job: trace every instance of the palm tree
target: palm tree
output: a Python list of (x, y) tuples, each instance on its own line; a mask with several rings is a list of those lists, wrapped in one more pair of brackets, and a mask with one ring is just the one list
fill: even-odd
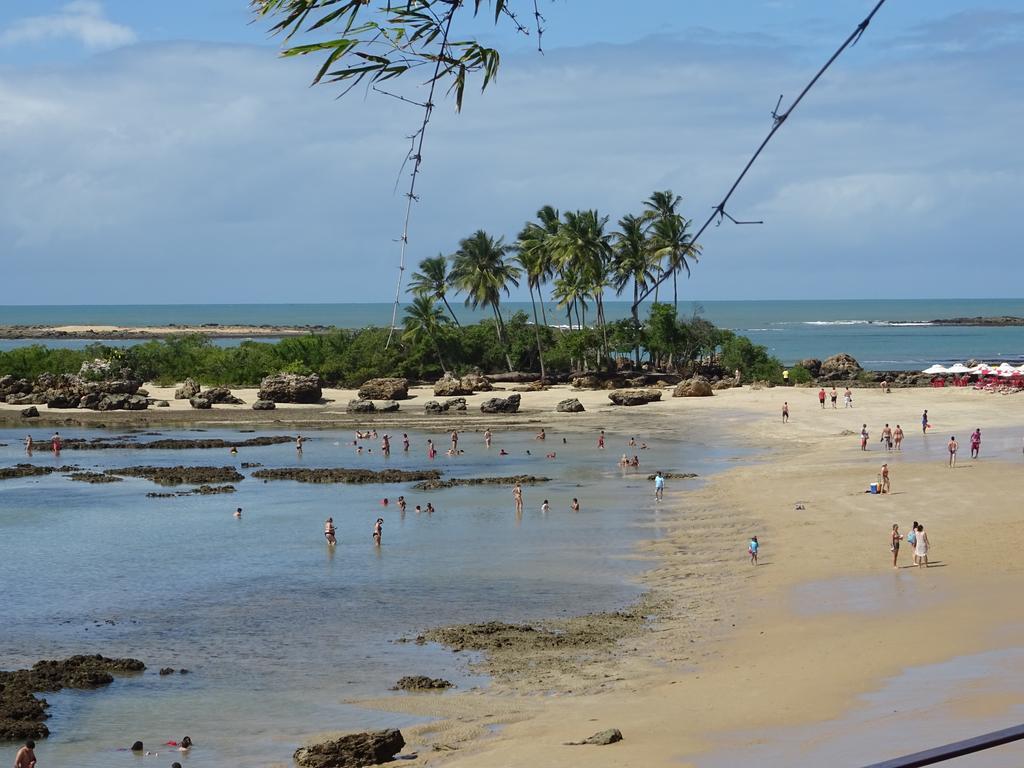
[(509, 370), (513, 369), (506, 342), (505, 328), (499, 305), (502, 292), (509, 295), (509, 284), (518, 288), (520, 271), (504, 261), (504, 256), (512, 249), (505, 245), (502, 238), (495, 239), (481, 229), (472, 235), (460, 241), (458, 249), (452, 258), (451, 284), (466, 295), (465, 304), (474, 308), (489, 307), (494, 314), (499, 344), (503, 349)]
[(535, 289), (543, 304), (543, 296), (541, 287), (546, 265), (545, 248), (544, 244), (546, 236), (538, 225), (531, 223), (527, 223), (517, 238), (515, 261), (518, 263), (526, 277), (533, 313), (536, 342), (542, 380), (546, 379), (546, 375), (536, 302), (534, 296)]
[(446, 297), (446, 292), (451, 282), (451, 277), (448, 271), (448, 261), (442, 253), (437, 256), (425, 258), (419, 263), (419, 271), (412, 274), (407, 292), (413, 293), (420, 296), (431, 296), (442, 301), (449, 312), (456, 325), (461, 326)]
[(553, 240), (553, 252), (564, 280), (568, 273), (574, 273), (584, 289), (594, 300), (598, 323), (601, 328), (606, 358), (608, 349), (603, 300), (603, 294), (609, 282), (609, 268), (612, 252), (609, 233), (605, 231), (609, 216), (600, 216), (596, 210), (564, 212), (562, 224)]
[[(627, 214), (618, 221), (620, 231), (614, 234), (613, 273), (613, 284), (617, 295), (621, 295), (632, 280), (633, 286), (633, 303), (632, 308), (634, 327), (639, 330), (640, 326), (637, 306), (640, 293), (655, 279), (654, 270), (658, 261), (652, 252), (647, 236), (647, 224), (643, 218)], [(638, 343), (634, 348), (635, 364), (639, 366), (640, 351)]]
[(405, 314), (403, 319), (404, 331), (402, 337), (403, 341), (412, 344), (418, 344), (423, 342), (426, 337), (433, 345), (443, 372), (447, 373), (448, 369), (443, 358), (438, 338), (438, 330), (449, 322), (449, 318), (437, 303), (434, 297), (429, 295), (417, 295), (405, 309)]
[(671, 271), (673, 279), (673, 305), (678, 310), (678, 298), (677, 277), (680, 269), (684, 269), (690, 276), (690, 267), (686, 257), (696, 260), (701, 249), (692, 243), (692, 238), (688, 231), (691, 222), (677, 212), (677, 208), (682, 198), (668, 190), (654, 192), (644, 204), (649, 210), (644, 214), (651, 223), (651, 242), (653, 251), (656, 257), (665, 262), (661, 272)]

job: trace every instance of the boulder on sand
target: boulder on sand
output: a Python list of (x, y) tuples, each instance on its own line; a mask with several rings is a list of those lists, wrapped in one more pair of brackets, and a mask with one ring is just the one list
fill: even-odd
[(21, 411), (21, 416), (25, 418), (33, 418), (39, 416), (39, 412), (35, 405), (30, 407), (26, 408)]
[(269, 376), (263, 379), (257, 395), (258, 399), (272, 401), (276, 403), (299, 403), (312, 404), (319, 403), (322, 398), (322, 391), (320, 379), (316, 374), (306, 376), (292, 373), (281, 373)]
[(469, 395), (473, 394), (473, 390), (464, 386), (463, 381), (455, 377), (450, 373), (445, 373), (443, 377), (436, 382), (433, 389), (435, 397), (451, 397)]
[(585, 410), (581, 402), (576, 398), (569, 398), (559, 402), (556, 406), (556, 411), (559, 412), (575, 413), (582, 412)]
[(347, 413), (372, 413), (376, 412), (376, 408), (374, 404), (371, 400), (361, 399), (353, 399), (348, 402), (346, 409)]
[(358, 768), (391, 762), (396, 754), (405, 746), (405, 741), (399, 730), (395, 729), (353, 734), (333, 740), (298, 748), (293, 756), (296, 763), (302, 768)]
[(693, 378), (680, 382), (673, 391), (673, 397), (705, 397), (714, 395), (712, 386), (708, 380), (701, 376), (694, 376)]
[(365, 382), (358, 390), (358, 398), (365, 400), (400, 400), (408, 398), (409, 379), (404, 378), (374, 378)]
[(185, 379), (181, 386), (175, 390), (174, 398), (187, 400), (197, 396), (200, 391), (200, 384), (190, 377)]
[(853, 378), (863, 370), (860, 364), (850, 355), (845, 353), (841, 353), (828, 358), (822, 362), (819, 371), (819, 376), (831, 379)]
[(482, 413), (516, 413), (519, 409), (521, 398), (520, 394), (512, 394), (505, 398), (489, 398), (481, 403), (480, 408)]
[(643, 405), (660, 400), (662, 395), (661, 391), (646, 389), (618, 389), (609, 393), (608, 397), (615, 405), (628, 406), (634, 406)]
[(479, 371), (475, 371), (462, 377), (460, 382), (463, 389), (469, 390), (469, 393), (478, 392), (488, 392), (493, 390), (494, 388), (490, 380)]
[(276, 404), (272, 401), (264, 400), (257, 400), (253, 403), (252, 408), (254, 410), (273, 410), (276, 408)]
[(192, 397), (189, 401), (192, 408), (197, 409), (212, 409), (212, 403), (208, 399), (200, 397)]
[(399, 411), (400, 405), (397, 401), (391, 400), (385, 400), (376, 406), (377, 412), (382, 413), (390, 413)]
[(230, 389), (226, 387), (221, 386), (211, 388), (206, 390), (201, 393), (202, 397), (208, 400), (213, 404), (232, 404), (239, 405), (244, 404), (241, 399), (233, 395)]

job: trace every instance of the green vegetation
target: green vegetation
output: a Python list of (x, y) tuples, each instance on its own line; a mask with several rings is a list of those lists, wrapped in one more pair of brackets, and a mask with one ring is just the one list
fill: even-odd
[(630, 359), (640, 350), (640, 360), (651, 369), (671, 368), (684, 372), (721, 370), (728, 375), (738, 366), (746, 379), (781, 380), (781, 366), (766, 350), (733, 333), (718, 329), (698, 315), (681, 321), (670, 304), (653, 304), (647, 321), (637, 328), (630, 319), (609, 323), (604, 333), (593, 326), (568, 330), (535, 324), (525, 312), (516, 312), (503, 321), (500, 346), (497, 318), (459, 327), (453, 323), (441, 305), (426, 297), (417, 297), (406, 309), (402, 342), (385, 349), (388, 328), (336, 330), (323, 334), (288, 338), (275, 342), (246, 341), (235, 347), (220, 347), (201, 334), (186, 334), (126, 347), (93, 344), (79, 351), (35, 345), (0, 353), (0, 375), (33, 378), (43, 373), (77, 373), (84, 362), (102, 358), (132, 369), (139, 378), (167, 385), (191, 376), (205, 385), (254, 386), (265, 376), (282, 371), (317, 374), (329, 385), (357, 386), (372, 377), (401, 376), (417, 379), (435, 379), (448, 369), (460, 374), (476, 368), (489, 373), (507, 368), (540, 373), (540, 349), (544, 351), (548, 374), (587, 370), (615, 370), (617, 357)]

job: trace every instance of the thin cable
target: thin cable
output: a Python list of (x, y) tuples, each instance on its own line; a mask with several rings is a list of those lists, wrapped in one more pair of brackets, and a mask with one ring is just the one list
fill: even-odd
[[(690, 246), (694, 247), (704, 232), (716, 218), (721, 221), (722, 217), (727, 217), (734, 221), (725, 211), (725, 206), (756, 160), (769, 142), (804, 97), (841, 54), (860, 39), (875, 15), (886, 0), (879, 0), (872, 10), (818, 71), (784, 113), (778, 114), (778, 106), (781, 102), (781, 97), (773, 113), (773, 124), (771, 129), (747, 163), (722, 200), (713, 210), (709, 217), (692, 238)], [(642, 302), (663, 282), (678, 270), (674, 269), (666, 270), (650, 287), (649, 286), (631, 306), (634, 313)]]

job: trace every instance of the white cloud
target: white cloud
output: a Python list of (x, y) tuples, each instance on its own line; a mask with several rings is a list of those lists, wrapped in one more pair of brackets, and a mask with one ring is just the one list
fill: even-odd
[[(177, 44), (132, 46), (63, 70), (0, 72), (0, 245), (6, 281), (22, 287), (18, 301), (46, 303), (388, 300), (393, 289), (404, 200), (394, 184), (416, 112), (392, 99), (354, 94), (338, 102), (328, 87), (308, 88), (311, 62), (279, 59), (273, 49), (243, 46)], [(773, 141), (729, 205), (737, 219), (765, 219), (765, 226), (711, 228), (703, 256), (684, 292), (696, 298), (907, 295), (910, 280), (917, 294), (985, 293), (1020, 284), (1024, 271), (1012, 248), (1024, 167), (1017, 146), (1024, 105), (1020, 82), (1004, 74), (1024, 68), (1024, 50), (961, 56), (954, 62), (862, 57), (854, 67), (843, 61), (820, 83)], [(686, 216), (703, 221), (767, 131), (778, 92), (796, 93), (813, 67), (779, 46), (652, 40), (624, 46), (595, 46), (507, 56), (498, 82), (483, 96), (474, 93), (459, 116), (444, 102), (430, 124), (411, 232), (410, 262), (451, 248), (478, 227), (511, 238), (540, 205), (599, 209), (616, 220), (656, 189), (671, 188), (683, 195)], [(51, 277), (37, 280), (41, 264)]]
[(19, 19), (0, 31), (0, 45), (10, 46), (27, 43), (38, 43), (53, 40), (69, 39), (78, 41), (89, 50), (106, 50), (134, 43), (138, 39), (131, 28), (114, 22), (106, 18), (102, 4), (96, 0), (74, 0), (61, 8), (58, 13)]

